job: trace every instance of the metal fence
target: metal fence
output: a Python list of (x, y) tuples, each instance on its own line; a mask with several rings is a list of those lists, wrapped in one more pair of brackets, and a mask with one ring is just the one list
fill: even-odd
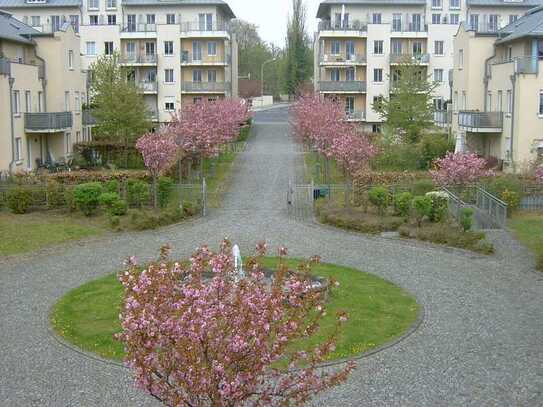
[(528, 185), (523, 188), (523, 194), (520, 205), (519, 209), (529, 211), (536, 211), (543, 210), (543, 186), (533, 185)]
[(489, 221), (491, 226), (493, 224), (499, 228), (505, 228), (507, 221), (507, 213), (508, 205), (487, 191), (479, 187), (475, 187), (476, 196), (476, 200), (475, 204), (480, 213), (484, 215)]

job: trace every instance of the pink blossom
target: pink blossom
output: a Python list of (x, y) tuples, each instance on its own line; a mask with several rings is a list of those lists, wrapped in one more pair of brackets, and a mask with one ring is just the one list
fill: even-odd
[(535, 171), (535, 176), (538, 181), (543, 184), (543, 164), (542, 164), (537, 167)]
[(443, 158), (435, 160), (434, 165), (437, 169), (429, 171), (436, 183), (443, 186), (452, 185), (466, 185), (476, 183), (480, 178), (494, 175), (493, 171), (486, 169), (487, 163), (485, 159), (479, 157), (475, 154), (469, 153), (454, 153), (450, 152)]

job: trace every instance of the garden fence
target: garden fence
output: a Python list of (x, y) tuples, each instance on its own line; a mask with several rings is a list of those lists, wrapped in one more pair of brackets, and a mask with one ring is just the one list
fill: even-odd
[(543, 186), (535, 185), (526, 185), (523, 189), (523, 195), (519, 209), (529, 211), (534, 211), (543, 210)]

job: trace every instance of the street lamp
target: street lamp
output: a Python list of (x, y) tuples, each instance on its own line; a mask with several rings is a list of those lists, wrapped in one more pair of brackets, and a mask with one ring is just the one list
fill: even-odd
[(261, 96), (264, 96), (264, 66), (269, 63), (273, 62), (277, 60), (277, 58), (273, 58), (271, 59), (266, 61), (262, 64), (261, 69)]

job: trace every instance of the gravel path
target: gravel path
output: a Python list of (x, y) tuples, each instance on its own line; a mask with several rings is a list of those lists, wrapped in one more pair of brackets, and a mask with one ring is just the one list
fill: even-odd
[(68, 290), (90, 280), (117, 270), (123, 259), (135, 253), (142, 261), (154, 258), (162, 244), (171, 243), (177, 256), (187, 256), (200, 243), (216, 244), (225, 235), (241, 245), (242, 250), (252, 247), (257, 240), (266, 238), (272, 247), (286, 243), (292, 256), (322, 255), (325, 261), (362, 269), (390, 280), (413, 293), (426, 310), (425, 321), (415, 333), (395, 346), (360, 361), (359, 366), (348, 382), (315, 401), (320, 406), (543, 406), (543, 274), (535, 273), (532, 256), (504, 232), (495, 232), (490, 235), (499, 250), (496, 256), (488, 257), (394, 240), (358, 235), (316, 225), (296, 222), (286, 216), (285, 193), (288, 178), (300, 170), (300, 154), (289, 137), (285, 108), (256, 114), (255, 136), (250, 142), (247, 151), (239, 157), (234, 185), (222, 209), (205, 218), (153, 232), (122, 234), (46, 250), (38, 254), (0, 260), (0, 406), (127, 406), (155, 405), (150, 399), (132, 387), (129, 373), (124, 369), (79, 354), (62, 346), (49, 334), (47, 318), (50, 307)]

